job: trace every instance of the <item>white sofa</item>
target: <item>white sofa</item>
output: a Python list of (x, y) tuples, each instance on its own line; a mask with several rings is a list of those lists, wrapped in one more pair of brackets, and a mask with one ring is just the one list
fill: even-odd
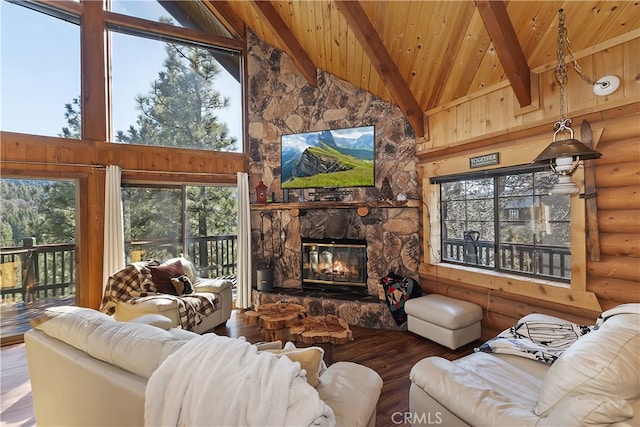
[[(476, 352), (454, 361), (436, 357), (425, 358), (413, 366), (410, 375), (410, 412), (412, 425), (483, 426), (593, 426), (597, 425), (640, 426), (640, 304), (625, 304), (601, 314), (607, 319), (599, 328), (580, 337), (572, 344), (550, 365), (531, 359), (511, 354)], [(568, 322), (551, 316), (535, 314), (524, 317), (521, 321)]]
[[(181, 399), (203, 402), (200, 409), (225, 408), (213, 415), (206, 425), (220, 425), (226, 412), (235, 405), (234, 399), (245, 399), (252, 412), (270, 411), (276, 402), (259, 394), (263, 386), (249, 390), (240, 388), (238, 380), (247, 374), (242, 370), (228, 372), (230, 366), (250, 357), (261, 360), (277, 357), (252, 350), (253, 346), (241, 340), (209, 334), (201, 335), (180, 329), (162, 329), (170, 325), (161, 316), (148, 316), (129, 322), (117, 322), (111, 317), (94, 310), (74, 306), (46, 310), (41, 321), (25, 334), (26, 352), (37, 426), (145, 426), (145, 404), (162, 408)], [(304, 392), (293, 397), (298, 405), (307, 403), (302, 396), (311, 402), (315, 400), (333, 411), (336, 425), (351, 426), (374, 426), (377, 403), (382, 385), (381, 377), (370, 368), (350, 362), (338, 362), (318, 373), (319, 383), (315, 388), (308, 383), (299, 364), (280, 356), (270, 373), (275, 376), (281, 369), (294, 369), (303, 379), (296, 377), (298, 389)], [(172, 378), (174, 386), (162, 387), (160, 392), (169, 397), (168, 401), (147, 401), (147, 385), (159, 376), (158, 372), (182, 361), (207, 374), (187, 384), (180, 384), (180, 378)], [(216, 364), (200, 366), (208, 359), (187, 360), (184, 349), (226, 339), (227, 348), (243, 347), (249, 353), (236, 357), (224, 351)], [(286, 385), (271, 395), (280, 400), (289, 393), (289, 385)], [(208, 390), (214, 391), (197, 396), (197, 390)], [(223, 386), (225, 379), (234, 381), (229, 385)], [(280, 384), (272, 377), (273, 384)]]
[[(118, 321), (128, 321), (147, 314), (160, 314), (170, 319), (174, 327), (181, 327), (200, 334), (210, 331), (217, 326), (226, 322), (231, 316), (233, 300), (232, 291), (233, 282), (227, 279), (217, 278), (210, 279), (198, 277), (192, 263), (185, 258), (180, 257), (166, 260), (160, 265), (167, 265), (178, 261), (182, 264), (185, 275), (189, 277), (195, 292), (203, 297), (212, 294), (215, 302), (215, 310), (203, 316), (196, 307), (202, 302), (197, 300), (192, 295), (179, 296), (152, 292), (144, 293), (152, 286), (152, 277), (144, 262), (132, 263), (110, 278), (101, 306), (101, 311), (111, 315)], [(181, 317), (181, 310), (189, 310), (188, 316), (194, 325), (190, 327), (186, 325), (185, 319)], [(121, 275), (120, 281), (125, 280), (129, 282), (124, 286), (113, 279)], [(184, 306), (183, 301), (186, 299), (192, 301)], [(121, 274), (130, 269), (131, 273)]]

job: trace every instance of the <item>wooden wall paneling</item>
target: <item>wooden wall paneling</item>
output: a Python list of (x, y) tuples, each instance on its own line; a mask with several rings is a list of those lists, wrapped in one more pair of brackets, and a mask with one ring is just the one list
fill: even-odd
[(587, 262), (587, 269), (589, 276), (610, 277), (610, 278), (634, 281), (640, 281), (640, 264), (637, 258), (614, 256), (602, 256), (601, 260), (597, 262)]
[[(594, 81), (606, 75), (615, 74), (620, 78), (624, 79), (625, 72), (623, 52), (624, 52), (623, 45), (618, 45), (597, 53), (593, 57), (593, 64), (594, 72), (590, 74)], [(613, 101), (620, 101), (625, 99), (625, 89), (622, 87), (611, 94), (606, 96), (595, 96), (596, 100), (596, 105), (606, 104)], [(634, 86), (627, 80), (623, 85), (621, 80), (621, 86)], [(620, 66), (612, 67), (612, 64), (620, 64)], [(639, 68), (636, 73), (640, 70)]]
[[(600, 233), (600, 246), (603, 254), (622, 257), (631, 257), (640, 258), (640, 233)], [(640, 259), (637, 261), (640, 266)]]
[(634, 162), (627, 162), (616, 164), (608, 164), (600, 165), (596, 159), (595, 164), (596, 164), (597, 184), (599, 188), (619, 186), (640, 186), (640, 167), (638, 161)]
[(597, 201), (598, 209), (609, 210), (628, 210), (626, 209), (640, 210), (640, 185), (604, 188), (598, 189), (598, 194)]
[[(638, 51), (640, 51), (640, 39), (636, 39), (622, 45), (623, 65), (623, 72), (621, 76), (619, 75), (621, 79), (621, 89), (617, 90), (622, 92), (624, 97), (631, 98), (640, 96), (640, 84), (638, 84), (638, 76), (640, 72), (640, 55), (638, 55)], [(607, 70), (605, 74), (611, 74), (613, 73)]]
[(605, 134), (608, 138), (611, 134), (610, 127), (606, 127), (600, 142), (596, 149), (602, 153), (602, 157), (596, 161), (596, 180), (607, 179), (599, 172), (600, 168), (611, 165), (616, 166), (625, 163), (637, 164), (640, 160), (640, 137), (635, 137), (627, 139), (623, 139), (612, 141), (603, 141)]
[(601, 233), (640, 233), (640, 212), (637, 210), (606, 210), (600, 209), (598, 213), (598, 226)]
[(640, 301), (640, 281), (636, 281), (612, 278), (605, 276), (591, 276), (589, 282), (589, 290), (597, 294), (599, 298), (609, 301), (615, 301), (619, 304), (623, 303), (636, 302)]
[[(579, 111), (597, 105), (598, 98), (593, 91), (593, 86), (583, 79), (575, 70), (572, 63), (567, 63), (567, 69), (568, 79), (566, 87), (566, 112)], [(594, 79), (594, 57), (585, 57), (580, 60), (579, 64), (583, 71), (589, 78)], [(580, 122), (570, 114), (566, 114), (575, 121), (572, 123), (575, 133), (580, 129)], [(557, 101), (559, 104), (559, 84), (555, 79), (555, 72), (550, 72), (554, 77), (555, 84), (558, 85), (558, 94)]]

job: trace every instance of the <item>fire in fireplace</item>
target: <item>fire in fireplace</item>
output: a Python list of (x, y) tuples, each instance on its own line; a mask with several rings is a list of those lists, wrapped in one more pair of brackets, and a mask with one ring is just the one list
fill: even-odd
[(367, 293), (367, 274), (366, 241), (362, 240), (342, 239), (338, 240), (328, 239), (314, 239), (302, 238), (302, 281), (303, 289), (314, 290), (361, 292)]

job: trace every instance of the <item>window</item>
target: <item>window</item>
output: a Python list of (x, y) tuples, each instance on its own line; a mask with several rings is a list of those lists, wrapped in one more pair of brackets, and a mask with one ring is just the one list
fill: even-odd
[(242, 150), (242, 95), (240, 81), (241, 58), (240, 53), (176, 42), (167, 42), (110, 31), (112, 42), (112, 91), (113, 133), (115, 142), (169, 147), (238, 152)]
[(23, 333), (29, 327), (28, 323), (16, 321), (16, 316), (38, 317), (49, 305), (74, 305), (76, 301), (76, 213), (77, 209), (76, 181), (65, 180), (14, 179), (2, 178), (0, 182), (0, 287), (1, 292), (0, 317), (2, 342)]
[(513, 168), (496, 171), (437, 178), (432, 181), (440, 184), (441, 216), (441, 250), (443, 262), (460, 264), (524, 275), (569, 282), (571, 277), (570, 197), (565, 195), (550, 195), (549, 191), (557, 179), (550, 170)]
[(0, 115), (1, 130), (48, 136), (62, 136), (72, 138), (80, 138), (80, 133), (70, 125), (74, 118), (80, 118), (79, 98), (80, 90), (80, 26), (13, 3), (2, 1), (0, 5), (1, 50), (2, 54), (1, 65), (2, 86), (0, 92), (1, 117)]
[(147, 259), (155, 259), (162, 261), (177, 256), (184, 255), (193, 261), (201, 277), (213, 277), (234, 275), (236, 270), (237, 228), (237, 192), (235, 187), (207, 186), (193, 186), (189, 185), (175, 186), (125, 185), (122, 190), (124, 220), (125, 252), (128, 262), (135, 262)]

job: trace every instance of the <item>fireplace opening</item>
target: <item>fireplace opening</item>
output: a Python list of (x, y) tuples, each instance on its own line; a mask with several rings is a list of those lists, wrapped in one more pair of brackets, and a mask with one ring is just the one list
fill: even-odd
[(367, 244), (365, 240), (342, 239), (337, 240), (331, 239), (316, 239), (302, 238), (302, 285), (304, 290), (320, 290), (334, 292), (346, 292), (367, 293), (367, 261), (366, 252)]

